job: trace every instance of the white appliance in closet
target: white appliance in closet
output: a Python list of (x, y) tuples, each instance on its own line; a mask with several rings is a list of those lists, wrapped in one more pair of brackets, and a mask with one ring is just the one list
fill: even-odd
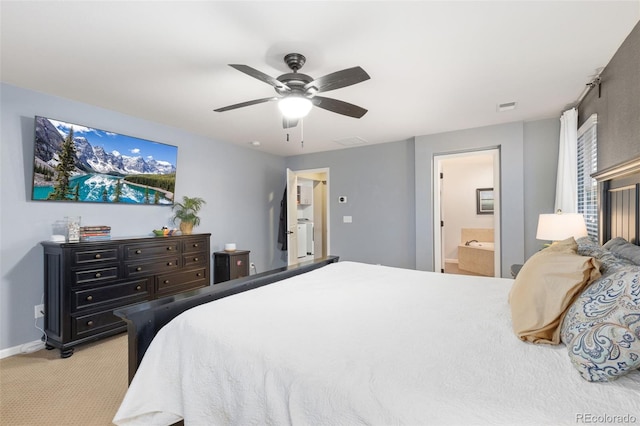
[(314, 254), (313, 222), (308, 221), (308, 219), (299, 219), (297, 227), (298, 235), (298, 250), (297, 254), (298, 258), (303, 257)]

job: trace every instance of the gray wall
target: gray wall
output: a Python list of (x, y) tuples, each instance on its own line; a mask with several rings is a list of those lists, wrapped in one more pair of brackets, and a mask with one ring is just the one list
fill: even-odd
[(553, 213), (555, 202), (555, 190), (557, 171), (557, 162), (559, 146), (560, 122), (559, 118), (528, 122), (524, 122), (524, 224), (525, 260), (542, 248), (543, 241), (536, 240), (538, 216), (542, 213)]
[[(509, 268), (512, 263), (521, 263), (540, 248), (540, 242), (535, 239), (538, 214), (553, 212), (559, 136), (559, 120), (555, 118), (525, 123), (521, 122), (426, 136), (419, 136), (412, 140), (291, 157), (287, 158), (287, 167), (296, 170), (330, 167), (331, 221), (331, 253), (340, 255), (342, 260), (352, 260), (433, 271), (432, 182), (433, 155), (447, 153), (497, 147), (501, 149), (503, 228), (503, 276), (510, 277)], [(341, 195), (348, 195), (348, 204), (338, 204), (336, 198)], [(353, 223), (347, 225), (341, 221), (344, 215), (353, 215)]]
[[(329, 167), (330, 171), (329, 177), (330, 207), (330, 253), (340, 255), (341, 260), (348, 260), (408, 268), (415, 268), (414, 185), (414, 141), (410, 140), (290, 157), (286, 161), (287, 167), (293, 170), (302, 170)], [(347, 195), (347, 204), (338, 204), (338, 196)], [(353, 223), (342, 223), (345, 215), (353, 217)]]
[(593, 113), (598, 113), (598, 170), (602, 170), (635, 158), (640, 157), (640, 21), (635, 27), (607, 65), (601, 75), (602, 81), (599, 96), (597, 87), (591, 90), (578, 107), (580, 125)]
[(165, 225), (170, 226), (171, 209), (167, 207), (88, 204), (31, 201), (31, 176), (33, 164), (34, 116), (40, 115), (179, 146), (176, 196), (201, 196), (208, 202), (201, 213), (201, 225), (193, 232), (211, 232), (212, 251), (223, 249), (225, 242), (236, 242), (239, 248), (251, 250), (251, 258), (259, 272), (282, 266), (281, 254), (276, 245), (279, 205), (284, 183), (285, 159), (280, 157), (212, 140), (174, 128), (88, 105), (3, 84), (0, 88), (1, 130), (1, 169), (0, 268), (0, 349), (7, 349), (42, 337), (34, 326), (34, 305), (40, 304), (43, 291), (43, 259), (40, 241), (48, 239), (52, 233), (52, 223), (67, 216), (81, 216), (84, 224), (112, 225), (112, 236), (151, 235), (151, 230)]

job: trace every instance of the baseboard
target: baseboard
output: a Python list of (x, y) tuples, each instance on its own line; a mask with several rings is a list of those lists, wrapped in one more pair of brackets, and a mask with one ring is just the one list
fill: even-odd
[(6, 358), (14, 355), (32, 353), (45, 348), (44, 343), (40, 340), (36, 340), (31, 342), (30, 342), (10, 348), (0, 350), (0, 359)]

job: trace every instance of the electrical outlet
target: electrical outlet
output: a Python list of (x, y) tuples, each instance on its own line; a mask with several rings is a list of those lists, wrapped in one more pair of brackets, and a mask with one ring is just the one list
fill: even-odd
[(45, 304), (41, 304), (39, 305), (35, 305), (34, 308), (34, 315), (36, 319), (44, 316), (44, 310), (45, 312), (44, 305)]

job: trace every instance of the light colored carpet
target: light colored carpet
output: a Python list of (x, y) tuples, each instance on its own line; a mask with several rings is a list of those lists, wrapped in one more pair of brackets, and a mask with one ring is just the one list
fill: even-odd
[(128, 386), (127, 355), (127, 337), (125, 333), (96, 342), (76, 347), (74, 354), (70, 358), (60, 359), (59, 350), (41, 350), (31, 354), (17, 355), (0, 360), (0, 425), (22, 426), (49, 425), (79, 426), (96, 425), (112, 425), (112, 420), (123, 398)]

